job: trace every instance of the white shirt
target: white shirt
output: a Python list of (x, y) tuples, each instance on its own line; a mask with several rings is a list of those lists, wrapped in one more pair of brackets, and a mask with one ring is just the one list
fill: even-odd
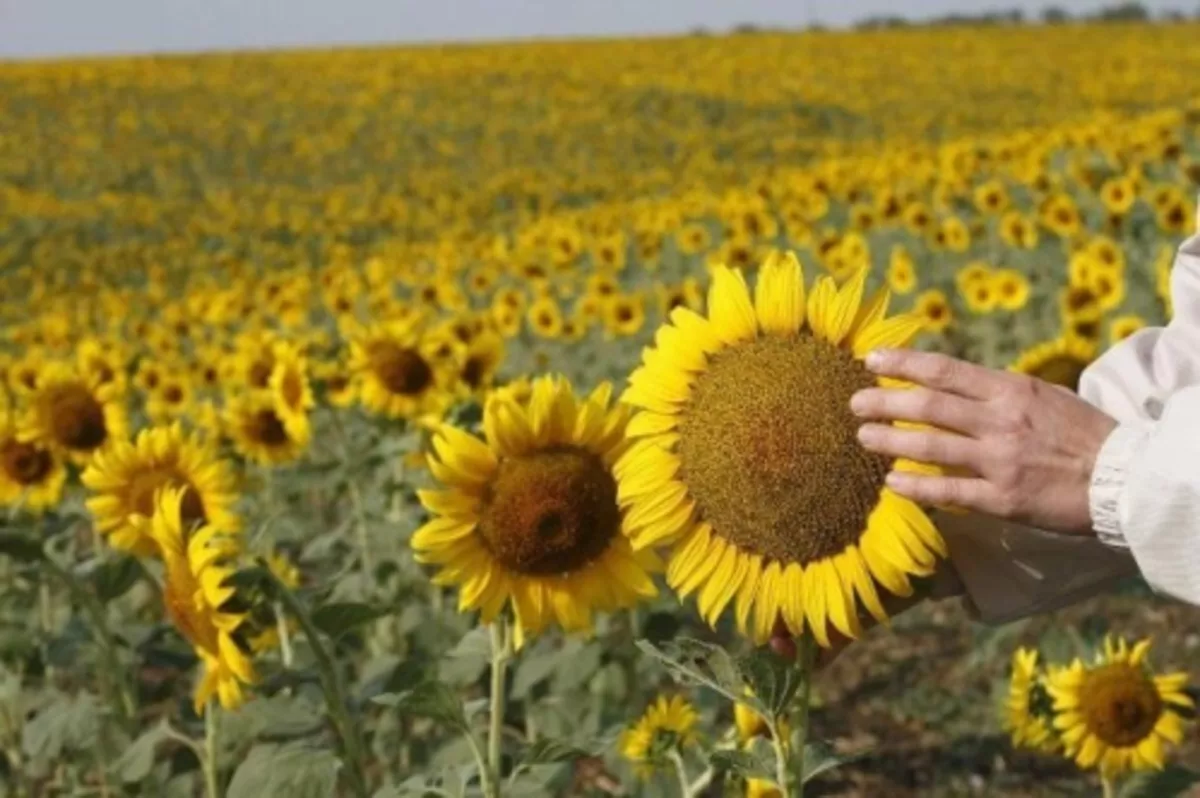
[(937, 519), (950, 548), (951, 560), (982, 620), (996, 624), (1061, 607), (1106, 589), (1112, 582), (1139, 570), (1154, 590), (1200, 606), (1200, 238), (1197, 234), (1183, 243), (1176, 257), (1170, 285), (1176, 315), (1167, 327), (1142, 330), (1108, 351), (1082, 375), (1079, 395), (1120, 422), (1099, 453), (1088, 497), (1097, 538), (1060, 535), (979, 516), (941, 516)]

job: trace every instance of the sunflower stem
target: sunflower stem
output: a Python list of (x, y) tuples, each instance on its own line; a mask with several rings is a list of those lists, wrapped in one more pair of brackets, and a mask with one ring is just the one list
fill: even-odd
[(499, 798), (501, 780), (503, 723), (506, 705), (506, 680), (507, 666), (512, 654), (512, 631), (507, 619), (502, 615), (490, 628), (492, 651), (489, 728), (487, 768), (490, 773), (490, 788), (489, 798)]
[(273, 606), (279, 638), (282, 664), (285, 669), (291, 669), (294, 657), (287, 617), (281, 602), (276, 601)]
[(795, 776), (794, 785), (788, 794), (797, 798), (803, 798), (806, 775), (806, 760), (805, 756), (808, 736), (808, 727), (810, 719), (811, 686), (816, 650), (816, 643), (809, 634), (805, 634), (798, 640), (797, 665), (802, 681), (798, 697), (798, 705), (796, 713), (795, 761)]
[(675, 749), (671, 749), (668, 753), (668, 757), (672, 762), (679, 786), (681, 798), (690, 798), (693, 794), (690, 779), (687, 773), (685, 764), (679, 751)]
[(219, 709), (217, 703), (209, 698), (205, 711), (204, 723), (205, 729), (202, 763), (206, 794), (206, 798), (220, 798), (220, 788), (218, 775), (217, 744), (219, 729)]
[(336, 662), (321, 637), (307, 610), (295, 595), (270, 569), (267, 563), (260, 559), (259, 564), (274, 589), (275, 595), (289, 613), (295, 617), (307, 641), (315, 659), (331, 722), (341, 743), (342, 753), (353, 794), (359, 798), (366, 798), (369, 794), (364, 767), (364, 748), (358, 725), (351, 716), (349, 701), (343, 678)]
[(1115, 781), (1107, 777), (1101, 777), (1102, 794), (1103, 798), (1115, 798), (1117, 794)]

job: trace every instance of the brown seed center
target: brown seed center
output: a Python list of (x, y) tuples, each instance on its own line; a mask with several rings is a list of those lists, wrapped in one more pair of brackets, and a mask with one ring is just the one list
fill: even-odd
[(15, 440), (7, 440), (0, 449), (0, 464), (8, 478), (21, 485), (35, 485), (42, 481), (53, 468), (53, 457), (49, 452), (32, 444), (19, 442)]
[(290, 439), (281, 420), (273, 410), (265, 409), (254, 414), (249, 421), (249, 435), (255, 440), (268, 446), (282, 446), (288, 443)]
[(108, 435), (104, 409), (87, 388), (82, 385), (68, 384), (57, 388), (46, 398), (46, 406), (52, 421), (53, 436), (58, 443), (70, 449), (80, 451), (91, 451), (104, 443)]
[(190, 481), (173, 466), (160, 466), (148, 468), (135, 474), (130, 478), (126, 489), (127, 503), (132, 510), (146, 517), (154, 516), (154, 502), (159, 490), (169, 487), (184, 490), (181, 502), (181, 519), (185, 530), (206, 522), (207, 518), (202, 499)]
[(1163, 710), (1163, 704), (1155, 686), (1142, 670), (1124, 663), (1113, 663), (1096, 669), (1088, 673), (1080, 689), (1081, 710), (1088, 726), (1101, 740), (1113, 746), (1122, 747), (1132, 746), (1144, 739), (1152, 732)]
[(424, 358), (414, 350), (400, 346), (390, 341), (381, 341), (374, 344), (369, 351), (369, 358), (372, 370), (389, 391), (396, 394), (413, 395), (422, 393), (433, 383), (434, 375), (432, 368)]
[(510, 569), (519, 573), (545, 576), (578, 570), (601, 555), (620, 528), (620, 513), (616, 497), (616, 486), (609, 470), (597, 455), (575, 447), (563, 447), (502, 460), (489, 492), (478, 528), (483, 543), (496, 559)]
[(717, 354), (696, 383), (679, 425), (683, 477), (703, 517), (719, 535), (745, 550), (782, 563), (805, 563), (839, 553), (860, 538), (890, 467), (890, 460), (867, 452), (857, 442), (858, 419), (848, 410), (851, 394), (875, 383), (873, 377), (848, 353), (808, 334), (793, 339), (761, 338)]

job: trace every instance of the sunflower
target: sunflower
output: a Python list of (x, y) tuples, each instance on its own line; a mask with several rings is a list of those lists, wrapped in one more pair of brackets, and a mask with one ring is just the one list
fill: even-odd
[(157, 551), (150, 528), (155, 509), (155, 497), (165, 487), (180, 492), (181, 522), (186, 526), (201, 524), (223, 533), (236, 532), (241, 526), (235, 510), (237, 499), (233, 475), (225, 461), (221, 460), (214, 446), (198, 435), (185, 433), (179, 424), (141, 430), (134, 441), (118, 440), (94, 456), (80, 479), (93, 495), (85, 502), (97, 529), (115, 548), (145, 556)]
[(447, 489), (419, 492), (420, 501), (435, 517), (413, 535), (412, 545), (420, 561), (440, 566), (435, 583), (460, 586), (460, 610), (480, 610), (485, 623), (491, 623), (509, 602), (517, 620), (517, 643), (556, 622), (568, 631), (590, 631), (593, 610), (609, 611), (632, 606), (640, 599), (657, 595), (648, 572), (662, 567), (653, 552), (635, 552), (626, 534), (626, 521), (618, 505), (612, 465), (622, 451), (628, 411), (621, 406), (609, 407), (611, 388), (606, 383), (581, 402), (564, 378), (545, 377), (534, 380), (528, 402), (517, 401), (515, 392), (495, 391), (485, 404), (483, 426), (486, 441), (446, 424), (431, 439), (435, 455), (429, 458), (430, 471)]
[(157, 387), (148, 397), (145, 405), (147, 414), (154, 424), (168, 424), (186, 416), (194, 400), (195, 393), (189, 372), (181, 372), (164, 374)]
[(911, 293), (917, 287), (917, 277), (915, 264), (912, 257), (902, 245), (895, 245), (891, 252), (887, 274), (887, 279), (889, 287), (893, 293), (903, 295)]
[(693, 706), (682, 696), (667, 697), (659, 696), (636, 723), (622, 734), (620, 745), (623, 756), (634, 764), (634, 768), (642, 778), (649, 778), (667, 758), (667, 754), (698, 743), (696, 728), (700, 717)]
[(286, 342), (278, 342), (274, 350), (274, 364), (268, 383), (277, 413), (288, 429), (289, 436), (296, 439), (307, 439), (311, 432), (308, 412), (315, 404), (309, 379), (307, 361), (298, 348)]
[(489, 389), (495, 380), (496, 373), (505, 358), (505, 347), (503, 337), (494, 331), (485, 330), (473, 337), (461, 357), (458, 375), (458, 379), (469, 391), (474, 392)]
[(1146, 320), (1140, 316), (1131, 314), (1118, 317), (1112, 320), (1109, 330), (1110, 339), (1113, 344), (1120, 342), (1147, 326)]
[(1008, 367), (1010, 371), (1031, 375), (1039, 379), (1076, 391), (1083, 372), (1096, 357), (1097, 349), (1096, 343), (1070, 333), (1057, 339), (1041, 343), (1025, 351)]
[(203, 664), (204, 672), (194, 692), (194, 709), (201, 714), (214, 694), (225, 709), (235, 709), (244, 702), (243, 685), (256, 682), (253, 664), (234, 639), (245, 616), (222, 609), (234, 597), (235, 589), (227, 584), (234, 571), (229, 564), (241, 552), (236, 538), (224, 535), (211, 526), (185, 527), (183, 504), (186, 500), (185, 492), (168, 488), (160, 492), (150, 526), (151, 534), (165, 565), (164, 603), (167, 616), (192, 646)]
[(1154, 676), (1145, 661), (1152, 641), (1142, 640), (1130, 648), (1124, 639), (1107, 638), (1103, 652), (1090, 667), (1077, 658), (1072, 664), (1048, 675), (1047, 687), (1056, 714), (1053, 726), (1060, 731), (1066, 752), (1083, 769), (1097, 768), (1106, 779), (1114, 779), (1131, 770), (1161, 769), (1164, 764), (1164, 749), (1167, 744), (1179, 745), (1183, 737), (1185, 720), (1180, 712), (1192, 709), (1195, 704), (1185, 691), (1189, 674), (1182, 672)]
[(309, 442), (308, 438), (293, 438), (276, 408), (276, 404), (269, 394), (255, 392), (231, 398), (226, 407), (223, 426), (239, 453), (248, 459), (263, 465), (276, 465), (295, 461), (302, 455)]
[(418, 327), (413, 322), (380, 324), (367, 329), (354, 338), (351, 343), (350, 369), (358, 383), (362, 403), (370, 410), (392, 418), (418, 419), (429, 416), (439, 416), (452, 399), (451, 390), (454, 386), (456, 366), (451, 359), (435, 359), (423, 344)]
[(607, 333), (611, 336), (625, 337), (637, 334), (644, 325), (646, 317), (644, 301), (641, 294), (619, 294), (609, 299), (604, 306), (604, 322)]
[(1028, 748), (1046, 753), (1053, 753), (1061, 747), (1061, 743), (1051, 725), (1053, 712), (1043, 678), (1038, 669), (1038, 652), (1032, 649), (1018, 648), (1014, 653), (1012, 661), (1012, 671), (1008, 694), (1004, 707), (1003, 722), (1006, 730), (1010, 732), (1014, 746)]
[(81, 341), (76, 350), (76, 360), (81, 371), (100, 385), (112, 383), (120, 390), (124, 390), (128, 384), (127, 359), (121, 347), (110, 342), (91, 337)]
[(953, 310), (945, 293), (937, 289), (930, 289), (918, 295), (912, 313), (920, 319), (925, 330), (931, 333), (942, 333), (954, 322)]
[(530, 304), (526, 317), (531, 331), (540, 338), (553, 339), (560, 337), (562, 333), (563, 321), (562, 311), (556, 300), (551, 297), (541, 297)]
[(762, 265), (753, 300), (741, 272), (722, 267), (715, 270), (709, 294), (709, 317), (678, 308), (630, 379), (625, 401), (642, 410), (629, 424), (629, 436), (637, 441), (617, 464), (618, 494), (638, 549), (675, 542), (666, 580), (683, 598), (697, 591), (701, 613), (710, 624), (734, 601), (738, 627), (763, 643), (780, 616), (794, 635), (807, 625), (819, 643), (828, 646), (830, 625), (851, 638), (859, 633), (858, 602), (880, 621), (887, 618), (876, 584), (899, 596), (912, 594), (909, 576), (929, 576), (945, 544), (921, 508), (883, 485), (889, 470), (929, 470), (921, 465), (871, 455), (856, 442), (859, 423), (848, 409), (851, 395), (878, 382), (859, 362), (872, 348), (904, 346), (923, 326), (916, 316), (886, 317), (887, 291), (863, 303), (865, 269), (839, 289), (830, 277), (821, 278), (806, 297), (802, 269), (795, 256), (774, 254)]
[(52, 450), (37, 442), (22, 441), (18, 436), (16, 427), (9, 413), (0, 408), (0, 506), (18, 506), (29, 512), (38, 513), (57, 505), (61, 497), (67, 473), (65, 466)]
[(36, 389), (28, 399), (28, 405), (20, 430), (22, 440), (41, 442), (82, 465), (95, 452), (113, 440), (123, 440), (127, 434), (127, 419), (119, 388), (111, 383), (100, 384), (64, 364), (49, 364), (41, 371)]
[(1014, 269), (998, 269), (990, 276), (991, 286), (996, 297), (996, 304), (1003, 310), (1013, 312), (1023, 309), (1028, 303), (1031, 291), (1029, 281), (1021, 272)]
[(1038, 240), (1038, 227), (1018, 211), (1009, 211), (1002, 217), (1000, 225), (1001, 239), (1010, 247), (1016, 249), (1031, 249), (1037, 246)]

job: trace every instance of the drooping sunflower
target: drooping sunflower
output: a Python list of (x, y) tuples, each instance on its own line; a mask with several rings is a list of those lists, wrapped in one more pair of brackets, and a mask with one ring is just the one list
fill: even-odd
[(308, 374), (308, 365), (306, 359), (298, 348), (286, 342), (278, 342), (274, 350), (274, 364), (268, 383), (269, 389), (274, 400), (277, 413), (287, 427), (289, 436), (298, 440), (305, 440), (312, 434), (308, 412), (315, 404)]
[(419, 327), (414, 321), (378, 324), (365, 330), (351, 342), (350, 370), (359, 387), (360, 400), (368, 409), (391, 418), (417, 419), (441, 414), (451, 401), (457, 367), (451, 358), (436, 358), (423, 348)]
[(1083, 372), (1096, 357), (1097, 347), (1096, 342), (1074, 335), (1068, 334), (1059, 338), (1038, 344), (1026, 350), (1009, 367), (1010, 371), (1030, 375), (1042, 380), (1076, 391)]
[(237, 497), (233, 475), (227, 463), (221, 459), (215, 446), (198, 435), (185, 433), (179, 424), (141, 430), (134, 441), (118, 440), (94, 456), (80, 479), (93, 494), (85, 503), (94, 518), (95, 527), (115, 548), (144, 556), (155, 554), (157, 546), (151, 534), (151, 520), (156, 509), (155, 500), (161, 489), (170, 488), (180, 492), (181, 523), (187, 526), (202, 524), (224, 533), (236, 532), (241, 526), (235, 508)]
[(240, 553), (239, 539), (224, 534), (210, 526), (184, 526), (184, 491), (167, 488), (159, 493), (151, 523), (151, 534), (165, 565), (164, 606), (167, 616), (193, 647), (203, 666), (203, 673), (194, 691), (194, 709), (200, 714), (215, 695), (224, 709), (235, 709), (244, 702), (243, 685), (254, 684), (256, 677), (252, 662), (234, 638), (245, 616), (223, 609), (234, 596), (236, 590), (227, 583), (235, 570), (230, 564)]
[(111, 383), (99, 384), (64, 364), (49, 364), (40, 373), (37, 388), (28, 399), (26, 412), (21, 424), (20, 435), (23, 440), (41, 442), (58, 452), (81, 464), (102, 447), (114, 440), (123, 440), (128, 434), (126, 413), (119, 388)]
[(1131, 770), (1161, 769), (1164, 765), (1164, 749), (1168, 744), (1177, 745), (1183, 738), (1185, 722), (1181, 712), (1193, 708), (1195, 702), (1184, 692), (1189, 678), (1186, 672), (1154, 675), (1145, 661), (1152, 641), (1143, 640), (1130, 647), (1125, 640), (1109, 638), (1095, 664), (1088, 666), (1077, 658), (1072, 664), (1049, 674), (1047, 685), (1057, 715), (1053, 725), (1060, 731), (1066, 751), (1082, 769), (1097, 768), (1104, 777), (1113, 779)]
[(1013, 745), (1048, 753), (1061, 749), (1061, 741), (1052, 727), (1053, 712), (1043, 676), (1038, 667), (1039, 653), (1034, 649), (1018, 648), (1014, 653), (1008, 694), (1004, 703), (1003, 722), (1005, 729), (1011, 734)]
[(483, 411), (484, 440), (446, 424), (433, 436), (429, 468), (446, 489), (419, 492), (420, 501), (435, 516), (412, 536), (412, 545), (419, 561), (439, 566), (435, 583), (460, 587), (460, 610), (480, 610), (484, 622), (491, 623), (508, 603), (515, 613), (517, 643), (556, 622), (568, 631), (590, 631), (593, 611), (614, 611), (656, 594), (649, 572), (662, 567), (655, 553), (633, 551), (618, 502), (612, 466), (624, 448), (627, 408), (610, 406), (611, 387), (603, 384), (584, 400), (577, 399), (565, 378), (545, 377), (534, 380), (528, 402), (518, 401), (514, 392), (498, 391), (490, 395)]
[(60, 458), (49, 448), (37, 442), (22, 441), (9, 412), (0, 407), (0, 506), (19, 506), (27, 512), (39, 513), (56, 505), (60, 500), (66, 478), (66, 469)]
[(848, 408), (852, 394), (879, 383), (860, 362), (872, 348), (903, 346), (921, 330), (921, 321), (913, 316), (886, 317), (887, 291), (863, 303), (865, 270), (839, 289), (831, 277), (820, 278), (807, 296), (801, 267), (794, 255), (775, 255), (762, 265), (753, 299), (741, 273), (721, 267), (714, 272), (707, 317), (677, 308), (630, 379), (625, 401), (642, 410), (629, 424), (629, 436), (637, 441), (618, 463), (619, 497), (638, 549), (674, 543), (666, 581), (684, 598), (696, 592), (701, 613), (711, 625), (732, 601), (739, 628), (761, 644), (781, 616), (794, 635), (808, 627), (820, 644), (828, 646), (830, 626), (852, 638), (859, 633), (858, 604), (879, 620), (887, 619), (877, 585), (896, 595), (911, 595), (910, 576), (928, 576), (945, 550), (944, 541), (920, 507), (884, 486), (889, 470), (929, 472), (929, 467), (872, 455), (857, 443), (858, 422)]
[(620, 743), (621, 752), (626, 759), (632, 762), (637, 773), (643, 778), (649, 778), (667, 759), (668, 754), (696, 744), (698, 740), (696, 728), (700, 719), (697, 711), (684, 697), (676, 695), (670, 698), (659, 696), (634, 725), (623, 733)]
[(296, 438), (292, 437), (271, 396), (265, 393), (255, 392), (232, 397), (226, 406), (223, 428), (240, 454), (261, 465), (277, 465), (295, 461), (302, 455), (309, 443), (309, 438)]

